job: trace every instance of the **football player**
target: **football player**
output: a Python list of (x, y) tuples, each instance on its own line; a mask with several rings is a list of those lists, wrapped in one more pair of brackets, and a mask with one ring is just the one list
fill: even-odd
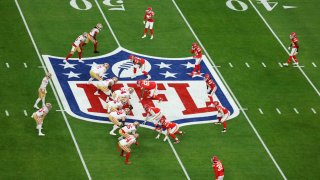
[(133, 74), (131, 78), (135, 78), (136, 76), (137, 69), (140, 69), (141, 70), (145, 63), (145, 59), (137, 57), (133, 55), (130, 55), (129, 58), (129, 60), (133, 62)]
[(120, 137), (118, 139), (120, 140), (127, 137), (131, 134), (136, 134), (137, 129), (140, 125), (140, 123), (136, 121), (134, 123), (130, 123), (123, 127), (119, 129), (119, 131)]
[[(124, 139), (120, 140), (118, 143), (118, 147), (122, 148), (121, 149), (121, 153), (120, 156), (124, 156), (126, 157), (125, 164), (129, 165), (130, 164), (132, 163), (129, 160), (131, 153), (131, 151), (130, 146), (134, 143), (136, 143), (136, 140), (139, 136), (139, 134), (135, 133), (137, 134), (130, 135)], [(126, 152), (126, 155), (124, 155), (124, 152)]]
[(193, 70), (189, 75), (193, 77), (197, 72), (197, 75), (200, 75), (200, 64), (202, 60), (202, 52), (201, 48), (196, 44), (198, 43), (193, 43), (192, 46), (192, 50), (191, 48), (190, 52), (195, 55), (193, 57), (195, 60), (195, 66)]
[(213, 107), (214, 106), (213, 103), (213, 96), (215, 93), (217, 89), (217, 87), (213, 80), (211, 78), (209, 74), (205, 74), (204, 79), (206, 83), (207, 88), (207, 92), (210, 102), (210, 103), (209, 107)]
[(98, 42), (96, 38), (96, 37), (102, 29), (103, 27), (101, 23), (99, 23), (94, 27), (93, 28), (88, 35), (88, 37), (85, 43), (83, 44), (86, 45), (89, 41), (90, 40), (94, 45), (94, 53), (99, 53), (99, 51), (97, 51)]
[(144, 35), (143, 34), (142, 38), (145, 38), (148, 31), (148, 27), (150, 30), (151, 35), (150, 39), (153, 39), (154, 35), (153, 25), (154, 23), (154, 17), (155, 13), (153, 12), (151, 7), (148, 7), (146, 11), (145, 12), (143, 23), (145, 24)]
[(217, 109), (218, 113), (217, 117), (218, 119), (218, 123), (214, 123), (216, 124), (220, 124), (222, 123), (224, 128), (223, 128), (222, 132), (227, 132), (227, 126), (226, 122), (227, 118), (231, 115), (230, 114), (229, 110), (221, 105), (218, 101), (214, 101), (213, 104), (216, 109)]
[(142, 101), (144, 97), (144, 95), (145, 91), (148, 95), (147, 98), (152, 98), (158, 100), (160, 102), (162, 101), (162, 97), (161, 99), (160, 97), (156, 95), (157, 87), (157, 86), (156, 82), (152, 81), (144, 80), (138, 80), (137, 83), (137, 87), (140, 87), (141, 88), (141, 92), (140, 101)]
[(160, 119), (159, 124), (156, 124), (156, 129), (159, 133), (156, 139), (159, 139), (161, 133), (163, 128), (166, 129), (167, 134), (163, 141), (167, 141), (166, 140), (168, 136), (172, 137), (175, 141), (173, 142), (176, 144), (180, 143), (180, 141), (176, 136), (176, 134), (182, 135), (184, 134), (183, 132), (179, 130), (179, 125), (173, 122), (167, 121), (164, 117)]
[(87, 32), (85, 32), (81, 35), (77, 37), (79, 38), (76, 39), (72, 45), (72, 48), (70, 52), (67, 56), (65, 60), (62, 62), (66, 63), (67, 61), (74, 53), (76, 51), (78, 52), (79, 62), (80, 62), (84, 63), (85, 62), (81, 60), (82, 56), (82, 47), (86, 40), (88, 36)]
[(99, 92), (100, 91), (104, 92), (106, 95), (111, 96), (112, 94), (112, 89), (111, 91), (112, 86), (118, 82), (118, 78), (116, 77), (111, 78), (113, 79), (107, 79), (102, 81), (98, 81), (96, 85), (97, 89), (97, 91), (93, 94), (96, 95), (100, 95)]
[(108, 115), (109, 114), (112, 112), (117, 111), (123, 108), (123, 105), (120, 101), (116, 100), (111, 100), (113, 101), (108, 101), (106, 107)]
[(289, 47), (288, 48), (289, 51), (291, 49), (290, 55), (286, 63), (283, 63), (284, 66), (288, 66), (291, 62), (293, 58), (294, 62), (293, 65), (298, 65), (298, 61), (296, 56), (298, 53), (299, 48), (298, 39), (295, 32), (293, 32), (290, 34), (290, 38), (291, 42)]
[(145, 105), (144, 108), (146, 112), (147, 113), (146, 118), (144, 122), (144, 124), (148, 121), (150, 121), (155, 124), (157, 124), (159, 121), (163, 116), (163, 115), (160, 109), (156, 107), (148, 106), (150, 105)]
[(52, 108), (52, 105), (50, 103), (46, 103), (42, 108), (32, 114), (31, 118), (33, 118), (36, 122), (37, 124), (36, 129), (38, 129), (38, 135), (40, 136), (44, 136), (46, 135), (42, 133), (42, 126), (44, 119), (49, 112)]
[[(116, 136), (114, 135), (117, 135), (113, 132), (120, 127), (124, 126), (125, 121), (126, 117), (126, 114), (127, 116), (130, 112), (130, 109), (128, 108), (124, 108), (126, 109), (122, 109), (115, 111), (111, 112), (108, 116), (109, 120), (114, 124), (113, 128), (110, 132), (110, 133), (108, 134)], [(121, 123), (118, 121), (121, 120)]]
[(131, 87), (127, 88), (124, 87), (120, 88), (120, 89), (113, 92), (112, 94), (112, 98), (113, 100), (117, 100), (125, 102), (129, 100), (131, 95), (134, 91), (134, 88)]
[(92, 66), (90, 71), (89, 72), (89, 73), (91, 77), (88, 81), (88, 85), (89, 84), (95, 79), (99, 81), (102, 81), (104, 73), (109, 69), (110, 65), (107, 63), (103, 63), (105, 64), (101, 64), (96, 66)]
[(212, 165), (213, 171), (214, 169), (215, 176), (215, 180), (223, 180), (224, 176), (224, 166), (223, 166), (221, 161), (219, 160), (217, 156), (213, 156), (211, 159)]
[(45, 77), (43, 78), (39, 89), (38, 90), (38, 98), (35, 103), (33, 107), (37, 109), (39, 109), (38, 104), (42, 99), (42, 106), (45, 106), (45, 102), (46, 92), (47, 94), (46, 88), (48, 84), (50, 79), (51, 79), (51, 73), (47, 73)]

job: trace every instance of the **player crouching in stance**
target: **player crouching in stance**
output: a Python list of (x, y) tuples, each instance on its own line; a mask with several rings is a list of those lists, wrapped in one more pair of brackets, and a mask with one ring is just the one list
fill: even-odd
[(144, 35), (143, 34), (142, 38), (145, 38), (149, 27), (151, 35), (150, 39), (153, 39), (154, 32), (153, 27), (154, 21), (154, 17), (155, 13), (153, 12), (151, 7), (148, 7), (145, 13), (144, 18), (144, 19), (143, 23), (145, 24)]
[(169, 135), (171, 137), (175, 140), (174, 143), (176, 144), (180, 143), (180, 141), (176, 136), (176, 134), (182, 135), (184, 134), (183, 132), (179, 130), (179, 125), (173, 122), (167, 121), (166, 121), (164, 117), (160, 119), (159, 124), (156, 124), (156, 131), (160, 132), (159, 133), (156, 138), (157, 139), (159, 139), (163, 128), (166, 129), (166, 135), (164, 139), (163, 138), (163, 142), (164, 140), (165, 142)]
[(46, 135), (42, 133), (42, 126), (44, 119), (49, 112), (51, 110), (52, 106), (50, 103), (46, 103), (42, 108), (37, 111), (33, 113), (31, 117), (35, 120), (37, 124), (36, 129), (38, 129), (38, 135), (40, 136), (44, 136)]
[(213, 168), (215, 175), (215, 180), (223, 180), (224, 176), (224, 166), (223, 166), (221, 161), (219, 160), (217, 156), (213, 156), (211, 159), (212, 164), (213, 162), (212, 167)]
[[(115, 111), (111, 112), (108, 117), (110, 121), (114, 124), (113, 128), (110, 132), (110, 133), (108, 134), (116, 136), (114, 135), (117, 135), (113, 132), (117, 129), (123, 126), (124, 126), (125, 121), (126, 117), (126, 114), (127, 116), (130, 112), (130, 109), (128, 108), (124, 108), (126, 109), (122, 109)], [(118, 121), (121, 120), (121, 122)]]
[(112, 89), (111, 91), (112, 86), (118, 82), (118, 78), (116, 77), (111, 78), (113, 79), (105, 79), (107, 80), (97, 82), (96, 87), (97, 87), (97, 91), (93, 94), (96, 95), (100, 95), (99, 92), (101, 91), (105, 93), (106, 95), (111, 96), (112, 94)]
[(194, 54), (193, 58), (195, 59), (195, 63), (193, 71), (189, 74), (192, 78), (195, 74), (200, 75), (201, 75), (200, 70), (200, 64), (202, 60), (202, 52), (201, 48), (196, 44), (198, 43), (193, 43), (192, 45), (192, 49), (189, 51), (193, 54)]
[(229, 110), (221, 105), (218, 101), (214, 101), (213, 104), (215, 108), (216, 108), (218, 112), (217, 117), (218, 119), (218, 123), (214, 123), (216, 124), (220, 124), (222, 123), (224, 128), (223, 129), (221, 132), (227, 132), (227, 126), (226, 122), (227, 118), (231, 115), (230, 114)]
[(287, 63), (283, 63), (284, 66), (288, 66), (291, 62), (293, 58), (294, 61), (293, 65), (298, 65), (298, 61), (296, 57), (296, 56), (298, 53), (299, 46), (298, 43), (298, 38), (296, 37), (296, 33), (294, 32), (293, 31), (290, 35), (291, 42), (289, 47), (288, 48), (289, 51), (291, 49), (290, 55), (287, 61)]
[[(136, 139), (138, 138), (139, 134), (128, 135), (125, 139), (120, 140), (118, 143), (118, 147), (122, 148), (121, 149), (121, 153), (120, 156), (124, 156), (126, 157), (125, 164), (126, 164), (128, 165), (132, 163), (129, 160), (131, 153), (131, 151), (130, 146), (134, 143), (136, 143)], [(124, 155), (124, 152), (126, 152), (126, 155)]]
[(67, 56), (65, 60), (62, 62), (66, 63), (67, 61), (74, 53), (76, 51), (78, 52), (79, 62), (85, 63), (81, 60), (82, 56), (82, 47), (86, 40), (88, 36), (87, 32), (84, 32), (82, 35), (78, 36), (78, 37), (74, 42), (72, 45), (72, 48), (70, 52)]
[(44, 77), (42, 81), (39, 89), (38, 90), (38, 98), (35, 103), (33, 107), (37, 109), (39, 109), (38, 104), (42, 99), (42, 103), (44, 107), (45, 105), (45, 97), (47, 92), (46, 89), (47, 86), (51, 77), (51, 74), (49, 73), (47, 73), (45, 77)]
[(160, 119), (164, 116), (163, 115), (160, 109), (156, 107), (152, 107), (148, 105), (145, 105), (144, 108), (146, 112), (146, 118), (144, 122), (144, 125), (147, 121), (151, 121), (154, 125), (155, 124), (159, 123)]
[(213, 103), (213, 96), (215, 93), (217, 89), (217, 87), (213, 80), (211, 78), (209, 74), (205, 74), (204, 79), (206, 83), (207, 88), (207, 92), (210, 102), (210, 103), (209, 107), (213, 107), (214, 106)]
[[(140, 123), (136, 121), (134, 123), (130, 123), (119, 129), (120, 138), (119, 136), (118, 140), (120, 140), (127, 137), (131, 134), (131, 135), (136, 134), (136, 132), (138, 128), (140, 125)], [(136, 143), (137, 145), (137, 142)]]
[(137, 57), (133, 55), (130, 55), (129, 58), (130, 62), (131, 60), (133, 64), (133, 74), (131, 78), (132, 78), (132, 79), (136, 77), (137, 68), (138, 69), (140, 69), (141, 70), (145, 63), (145, 59)]
[(86, 45), (89, 41), (90, 40), (94, 45), (94, 53), (99, 53), (99, 51), (97, 51), (98, 42), (96, 38), (96, 37), (102, 29), (103, 27), (101, 23), (98, 23), (90, 32), (88, 35), (88, 37), (85, 43), (83, 44)]
[(101, 64), (96, 66), (92, 66), (89, 72), (89, 73), (91, 77), (88, 81), (88, 85), (89, 84), (93, 81), (91, 80), (97, 79), (95, 80), (101, 81), (103, 78), (104, 73), (109, 69), (110, 65), (107, 63), (103, 63), (105, 64)]
[(140, 87), (141, 88), (141, 92), (140, 101), (142, 101), (144, 97), (145, 93), (144, 95), (145, 91), (148, 95), (147, 96), (147, 98), (150, 98), (158, 100), (160, 103), (162, 100), (162, 98), (156, 95), (157, 87), (157, 86), (156, 82), (152, 81), (144, 80), (138, 80), (137, 83), (137, 87)]

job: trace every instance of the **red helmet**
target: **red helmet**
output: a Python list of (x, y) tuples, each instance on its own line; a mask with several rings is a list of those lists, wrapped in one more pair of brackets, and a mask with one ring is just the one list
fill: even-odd
[(204, 79), (206, 80), (210, 79), (210, 75), (209, 74), (205, 74)]
[(138, 80), (137, 83), (138, 86), (140, 87), (143, 81), (144, 80)]
[(198, 44), (197, 43), (193, 43), (192, 46), (193, 48), (198, 46)]
[(290, 39), (292, 39), (296, 37), (296, 33), (294, 32), (293, 31), (290, 35)]
[(218, 106), (219, 104), (219, 102), (217, 101), (215, 101), (213, 102), (214, 106)]
[(165, 118), (163, 117), (158, 121), (162, 124), (164, 124), (165, 120)]
[(134, 58), (134, 55), (130, 55), (129, 58), (131, 60), (135, 59)]
[(213, 163), (218, 161), (218, 157), (217, 156), (213, 156), (211, 159), (212, 164)]
[(152, 11), (152, 7), (148, 7), (147, 9), (148, 11)]

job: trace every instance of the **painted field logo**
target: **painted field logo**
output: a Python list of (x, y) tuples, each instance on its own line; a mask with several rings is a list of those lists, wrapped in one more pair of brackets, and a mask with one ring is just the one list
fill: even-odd
[[(187, 73), (191, 72), (193, 67), (194, 59), (190, 58), (165, 58), (155, 57), (134, 53), (122, 48), (119, 48), (108, 54), (92, 58), (84, 58), (84, 63), (80, 63), (76, 60), (69, 60), (67, 65), (63, 63), (64, 58), (45, 55), (43, 55), (46, 65), (53, 76), (53, 81), (65, 110), (72, 116), (84, 120), (102, 123), (111, 123), (107, 120), (105, 108), (107, 96), (103, 93), (99, 95), (93, 95), (96, 90), (94, 85), (95, 81), (91, 84), (86, 83), (90, 77), (89, 73), (91, 66), (98, 64), (109, 63), (111, 67), (104, 76), (109, 78), (116, 76), (120, 78), (120, 81), (115, 88), (128, 87), (134, 87), (135, 91), (132, 96), (131, 101), (133, 105), (132, 115), (128, 116), (128, 123), (138, 119), (141, 123), (145, 118), (145, 112), (143, 108), (143, 104), (153, 104), (161, 109), (168, 120), (176, 122), (183, 126), (184, 125), (206, 123), (216, 121), (217, 112), (215, 108), (207, 107), (208, 101), (206, 90), (206, 84), (201, 76), (191, 78)], [(158, 95), (162, 97), (163, 101), (159, 103), (155, 100), (145, 100), (140, 103), (137, 94), (140, 94), (140, 90), (136, 86), (136, 80), (145, 78), (140, 71), (135, 79), (131, 79), (133, 65), (128, 59), (130, 54), (147, 59), (144, 69), (152, 76), (151, 80), (157, 82), (158, 86)], [(201, 72), (207, 73), (211, 74), (212, 78), (216, 83), (218, 87), (214, 100), (220, 101), (222, 105), (229, 109), (230, 113), (230, 120), (239, 114), (239, 110), (216, 73), (205, 56), (204, 56), (201, 67)]]

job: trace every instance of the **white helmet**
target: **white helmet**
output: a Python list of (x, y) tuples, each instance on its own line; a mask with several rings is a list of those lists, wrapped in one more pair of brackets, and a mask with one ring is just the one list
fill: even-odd
[(84, 32), (82, 35), (83, 35), (86, 39), (88, 35), (87, 32)]
[(50, 110), (52, 107), (51, 103), (46, 103), (45, 106)]
[(95, 26), (100, 30), (103, 28), (103, 27), (101, 23), (99, 23)]

